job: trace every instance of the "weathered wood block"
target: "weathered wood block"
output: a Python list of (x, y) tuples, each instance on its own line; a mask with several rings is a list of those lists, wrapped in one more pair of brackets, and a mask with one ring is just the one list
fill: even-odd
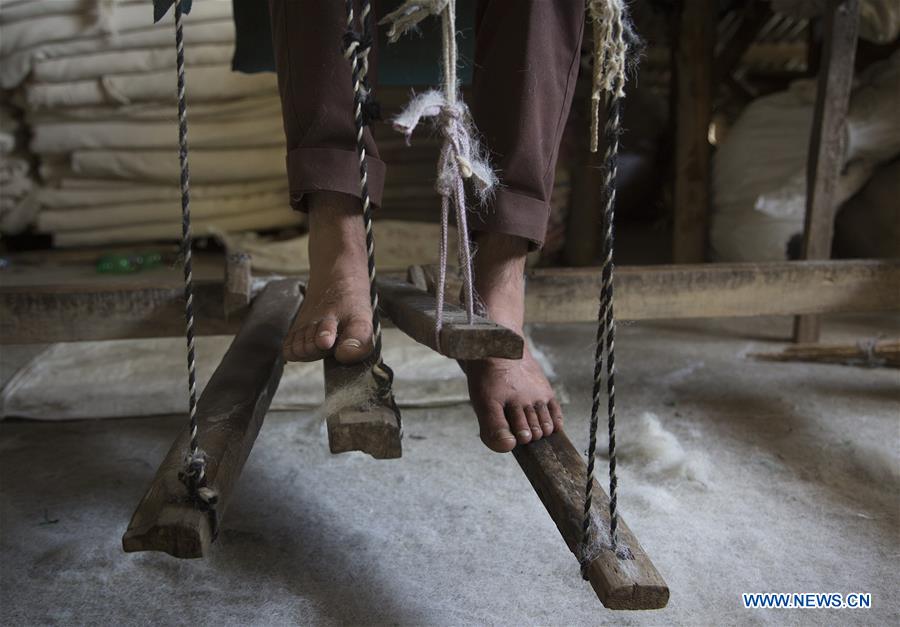
[[(197, 410), (200, 444), (208, 459), (206, 484), (218, 494), (217, 513), (222, 517), (276, 390), (283, 370), (282, 343), (302, 300), (296, 280), (279, 280), (269, 284), (255, 300), (241, 328), (199, 399)], [(184, 429), (167, 454), (135, 512), (123, 537), (123, 547), (126, 552), (153, 550), (162, 551), (179, 558), (196, 558), (206, 556), (213, 538), (209, 515), (195, 507), (178, 477), (188, 450), (189, 431)]]
[[(377, 459), (390, 459), (402, 457), (400, 414), (392, 404), (380, 399), (369, 398), (365, 403), (339, 409), (326, 416), (326, 422), (330, 451), (334, 454), (352, 451), (360, 451), (368, 454)], [(332, 358), (326, 358), (323, 362), (325, 377), (326, 405), (330, 396), (343, 390), (348, 386), (352, 386), (362, 377), (366, 376), (371, 366), (368, 362), (344, 366)]]
[(378, 283), (380, 307), (396, 326), (413, 339), (450, 358), (464, 360), (473, 360), (495, 357), (510, 359), (521, 359), (525, 343), (522, 337), (513, 331), (481, 316), (475, 316), (474, 321), (471, 325), (465, 311), (459, 306), (449, 302), (445, 303), (439, 343), (435, 333), (436, 305), (434, 296), (419, 287), (403, 280), (391, 278), (379, 278)]
[[(570, 550), (578, 557), (580, 549), (586, 470), (585, 462), (563, 431), (557, 431), (550, 436), (526, 445), (519, 445), (513, 450), (513, 454), (546, 508)], [(589, 581), (601, 602), (609, 609), (658, 609), (666, 606), (669, 598), (669, 588), (623, 519), (619, 516), (618, 534), (620, 551), (618, 556), (609, 546), (600, 546), (588, 567)], [(593, 519), (600, 530), (609, 528), (608, 496), (595, 481), (593, 492)]]

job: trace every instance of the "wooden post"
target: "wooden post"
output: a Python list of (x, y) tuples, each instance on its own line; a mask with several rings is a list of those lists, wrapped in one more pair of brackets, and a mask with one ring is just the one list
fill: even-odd
[(380, 307), (396, 326), (413, 339), (450, 358), (464, 360), (473, 360), (495, 357), (510, 359), (521, 359), (525, 341), (515, 332), (480, 316), (475, 317), (474, 323), (469, 324), (465, 310), (451, 303), (445, 304), (439, 345), (435, 333), (436, 309), (434, 297), (427, 292), (405, 281), (388, 277), (383, 277), (378, 280)]
[[(578, 557), (580, 550), (586, 468), (584, 461), (563, 431), (557, 431), (550, 436), (526, 445), (520, 445), (513, 449), (513, 454), (546, 508), (570, 550)], [(658, 609), (666, 606), (669, 598), (669, 589), (638, 541), (620, 516), (618, 530), (620, 549), (627, 549), (625, 557), (615, 554), (608, 545), (597, 547), (596, 554), (588, 566), (588, 575), (590, 583), (601, 602), (609, 609)], [(609, 529), (608, 496), (595, 481), (592, 514), (598, 529)]]
[(710, 199), (710, 148), (708, 140), (709, 127), (712, 115), (712, 89), (717, 3), (712, 0), (681, 0), (674, 51), (675, 141), (675, 177), (674, 186), (673, 255), (675, 263), (696, 263), (704, 261), (706, 256)]
[[(325, 417), (331, 454), (336, 454), (351, 451), (360, 451), (368, 454), (377, 459), (390, 459), (402, 457), (400, 412), (389, 403), (376, 399), (369, 398), (363, 403), (359, 403), (349, 407), (336, 408)], [(369, 362), (347, 365), (341, 364), (332, 358), (327, 358), (323, 361), (326, 393), (325, 406), (329, 404), (330, 397), (353, 386), (355, 382), (368, 375), (371, 366)]]
[[(224, 512), (277, 388), (283, 368), (282, 343), (302, 300), (296, 280), (279, 280), (269, 284), (255, 300), (243, 325), (203, 392), (197, 408), (200, 445), (208, 457), (207, 474), (208, 486), (218, 494), (217, 512), (220, 517)], [(123, 537), (123, 547), (126, 552), (153, 550), (162, 551), (179, 558), (198, 558), (206, 555), (213, 540), (209, 516), (190, 501), (185, 487), (178, 478), (188, 449), (189, 433), (186, 427), (170, 449), (135, 512)]]
[(247, 253), (237, 252), (228, 252), (226, 256), (225, 270), (224, 313), (226, 320), (243, 311), (249, 306), (251, 298), (252, 278), (251, 256)]
[[(859, 20), (859, 0), (828, 0), (824, 20), (822, 52), (818, 78), (817, 95), (808, 156), (806, 209), (803, 246), (803, 260), (828, 259), (831, 253), (836, 206), (834, 197), (843, 164), (846, 147), (846, 118), (852, 86)], [(795, 319), (794, 340), (800, 343), (818, 342), (821, 324), (817, 316), (801, 316)]]

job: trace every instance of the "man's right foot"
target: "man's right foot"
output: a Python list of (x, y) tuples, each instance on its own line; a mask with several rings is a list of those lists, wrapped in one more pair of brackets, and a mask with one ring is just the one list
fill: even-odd
[(364, 228), (359, 200), (349, 195), (333, 192), (320, 192), (309, 195), (309, 245), (310, 273), (304, 299), (299, 312), (284, 342), (283, 352), (286, 361), (314, 361), (333, 354), (337, 361), (348, 364), (364, 360), (373, 350), (373, 334)]

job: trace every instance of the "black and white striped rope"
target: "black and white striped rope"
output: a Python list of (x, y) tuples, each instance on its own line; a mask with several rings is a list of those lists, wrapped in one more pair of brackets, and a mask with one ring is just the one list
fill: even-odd
[[(620, 128), (620, 103), (624, 88), (624, 64), (619, 61), (619, 66), (606, 92), (606, 123), (604, 129), (606, 149), (604, 156), (604, 189), (605, 205), (603, 215), (604, 226), (600, 297), (596, 341), (592, 404), (590, 422), (587, 475), (582, 527), (581, 560), (582, 575), (586, 580), (588, 567), (595, 554), (591, 510), (599, 414), (603, 390), (604, 354), (606, 358), (606, 390), (607, 400), (609, 479), (609, 540), (611, 550), (619, 557), (628, 555), (628, 548), (619, 546), (618, 538), (616, 428), (615, 383), (615, 321), (613, 303), (614, 255), (614, 220), (615, 216), (617, 163)], [(613, 10), (611, 28), (612, 39), (624, 50), (624, 13)], [(597, 126), (592, 125), (592, 135)]]
[(174, 12), (176, 44), (177, 96), (182, 222), (182, 252), (184, 268), (184, 287), (188, 380), (189, 416), (189, 446), (184, 469), (179, 475), (198, 507), (209, 512), (213, 535), (217, 534), (216, 493), (207, 487), (206, 458), (200, 446), (197, 412), (196, 364), (193, 301), (192, 248), (192, 236), (190, 206), (190, 182), (187, 131), (187, 119), (182, 0), (176, 0)]
[(365, 128), (371, 116), (366, 112), (374, 110), (371, 91), (367, 83), (368, 55), (373, 43), (373, 32), (370, 0), (361, 0), (359, 17), (360, 27), (359, 34), (354, 29), (354, 0), (346, 0), (347, 20), (344, 41), (344, 55), (351, 63), (357, 148), (360, 178), (360, 193), (365, 233), (373, 331), (373, 358), (372, 371), (383, 399), (394, 405), (392, 392), (393, 372), (384, 362), (382, 356), (382, 328), (379, 311), (379, 296), (377, 286), (372, 210), (368, 184), (367, 154), (364, 135)]

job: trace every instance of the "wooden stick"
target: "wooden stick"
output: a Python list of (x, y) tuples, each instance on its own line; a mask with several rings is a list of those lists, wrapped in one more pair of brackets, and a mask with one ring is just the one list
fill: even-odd
[[(617, 318), (629, 320), (704, 318), (900, 310), (900, 260), (855, 260), (848, 261), (777, 262), (618, 267), (615, 280)], [(547, 268), (528, 271), (526, 287), (526, 322), (557, 323), (595, 321), (597, 313), (596, 297), (600, 275), (600, 268)], [(459, 283), (448, 280), (447, 299), (457, 298)], [(424, 266), (426, 276), (434, 276), (433, 266)]]
[(440, 334), (440, 347), (435, 336), (436, 309), (434, 297), (427, 292), (405, 281), (383, 276), (378, 281), (381, 308), (396, 326), (413, 339), (450, 358), (464, 360), (473, 360), (495, 357), (510, 359), (521, 359), (525, 342), (520, 335), (509, 329), (477, 315), (473, 324), (469, 324), (465, 311), (452, 303), (445, 304), (443, 315), (443, 324)]
[[(835, 0), (825, 4), (822, 52), (807, 168), (807, 193), (803, 246), (803, 258), (807, 260), (828, 259), (831, 255), (835, 213), (837, 209), (835, 195), (844, 159), (846, 119), (852, 87), (859, 20), (859, 0)], [(818, 342), (820, 331), (819, 319), (813, 316), (802, 316), (795, 319), (794, 341), (800, 343)]]
[[(513, 449), (513, 454), (546, 508), (570, 550), (578, 557), (580, 550), (586, 468), (584, 461), (563, 431), (557, 431), (550, 436), (526, 445), (520, 445)], [(620, 553), (625, 547), (630, 559), (617, 556), (608, 545), (596, 547), (596, 555), (588, 566), (589, 581), (601, 602), (609, 609), (658, 609), (666, 606), (670, 590), (620, 515), (618, 531)], [(593, 504), (593, 517), (599, 529), (609, 529), (608, 497), (595, 481)]]
[[(224, 512), (278, 385), (283, 368), (282, 343), (302, 299), (297, 280), (279, 280), (269, 284), (255, 300), (243, 325), (203, 392), (197, 407), (200, 445), (208, 457), (207, 476), (208, 486), (218, 494), (217, 512), (220, 517)], [(185, 488), (178, 478), (188, 448), (189, 433), (186, 427), (170, 449), (137, 508), (123, 537), (123, 547), (126, 552), (153, 550), (162, 551), (179, 558), (205, 557), (213, 540), (208, 514), (197, 509), (189, 499)]]
[(775, 353), (754, 353), (749, 355), (756, 359), (766, 361), (793, 362), (791, 361), (847, 365), (851, 366), (900, 368), (900, 339), (867, 342), (863, 341), (856, 344), (842, 345), (800, 344), (789, 346), (781, 352)]
[(225, 271), (224, 312), (226, 320), (236, 314), (243, 312), (249, 305), (251, 300), (252, 274), (251, 255), (241, 252), (231, 252), (226, 255)]
[[(365, 403), (339, 409), (328, 414), (326, 420), (330, 450), (334, 454), (352, 451), (360, 451), (368, 454), (377, 459), (390, 459), (402, 457), (400, 417), (399, 412), (389, 404), (379, 399), (369, 398)], [(326, 406), (333, 395), (351, 387), (362, 378), (369, 375), (371, 364), (367, 362), (350, 365), (344, 365), (331, 358), (323, 360), (326, 392)]]
[(717, 4), (711, 0), (681, 0), (678, 4), (678, 27), (673, 51), (674, 71), (673, 81), (675, 132), (675, 177), (673, 195), (673, 259), (678, 263), (697, 263), (705, 260), (709, 217), (711, 168), (708, 135), (713, 103), (713, 60), (716, 37)]

